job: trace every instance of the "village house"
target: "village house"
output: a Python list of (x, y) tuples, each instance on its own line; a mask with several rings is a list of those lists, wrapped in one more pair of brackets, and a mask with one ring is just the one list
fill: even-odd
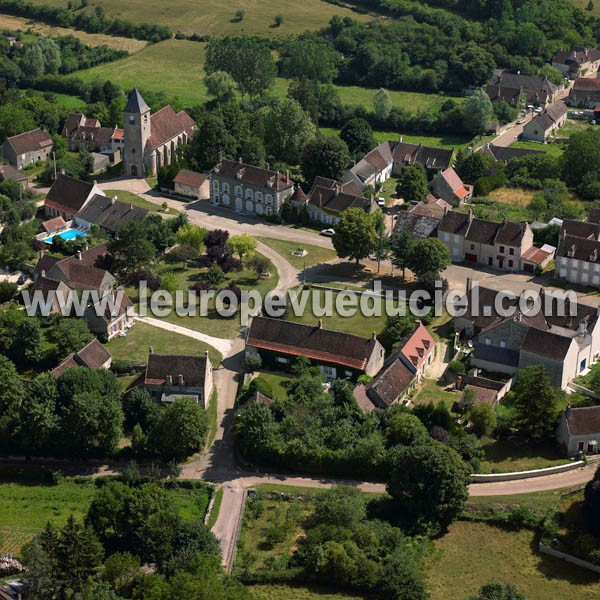
[(410, 236), (416, 240), (420, 240), (430, 237), (435, 237), (440, 223), (440, 219), (427, 213), (421, 214), (420, 210), (415, 211), (401, 211), (397, 213), (392, 235), (396, 236), (401, 232), (407, 232)]
[(505, 166), (512, 160), (528, 156), (539, 154), (543, 154), (544, 150), (534, 150), (522, 148), (516, 148), (509, 146), (498, 146), (491, 144), (486, 144), (481, 151), (491, 156), (496, 160), (502, 162)]
[(547, 77), (540, 77), (523, 75), (519, 73), (513, 73), (505, 69), (497, 69), (486, 87), (486, 92), (492, 101), (500, 100), (519, 108), (525, 108), (526, 104), (545, 106), (556, 100), (561, 87), (549, 81)]
[(444, 200), (437, 198), (430, 193), (428, 193), (425, 199), (409, 207), (407, 212), (424, 216), (433, 217), (437, 219), (442, 219), (445, 214), (452, 209), (452, 205)]
[(210, 184), (208, 175), (186, 169), (181, 169), (177, 174), (173, 181), (175, 193), (187, 197), (197, 199), (208, 199), (210, 196)]
[(171, 106), (167, 106), (152, 114), (150, 108), (146, 103), (137, 89), (133, 89), (129, 94), (123, 117), (123, 156), (124, 174), (133, 177), (144, 177), (156, 175), (162, 166), (170, 164), (177, 159), (177, 152), (179, 147), (188, 143), (192, 136), (196, 126), (195, 122), (185, 111), (175, 112)]
[(98, 119), (86, 117), (83, 113), (69, 113), (62, 130), (61, 136), (67, 140), (70, 151), (79, 151), (83, 150), (93, 153), (99, 153), (106, 157), (107, 162), (114, 164), (120, 161), (124, 138), (123, 129), (116, 127), (103, 127)]
[(408, 165), (421, 164), (427, 171), (438, 172), (449, 167), (452, 163), (454, 151), (450, 150), (426, 147), (422, 145), (403, 143), (402, 139), (398, 142), (389, 141), (381, 143), (367, 154), (343, 175), (343, 183), (353, 182), (359, 189), (359, 194), (366, 187), (384, 183), (393, 175), (399, 175), (403, 167)]
[(213, 367), (207, 350), (203, 356), (181, 355), (160, 355), (153, 352), (154, 348), (150, 347), (143, 382), (143, 386), (157, 402), (168, 404), (179, 398), (191, 398), (203, 408), (207, 409), (213, 390)]
[(578, 77), (573, 84), (566, 101), (568, 105), (577, 108), (594, 109), (600, 106), (600, 78), (592, 79), (593, 78)]
[(298, 185), (289, 201), (300, 210), (306, 209), (312, 222), (328, 225), (336, 225), (339, 221), (341, 213), (350, 208), (361, 208), (368, 213), (378, 210), (377, 205), (373, 199), (363, 197), (354, 182), (340, 183), (334, 180), (318, 176), (316, 178), (307, 197)]
[(451, 259), (455, 262), (468, 262), (488, 266), (507, 271), (517, 271), (522, 270), (521, 259), (524, 253), (533, 246), (533, 233), (528, 223), (507, 221), (497, 222), (474, 218), (471, 210), (467, 213), (461, 213), (457, 211), (449, 211), (442, 219), (438, 229), (438, 237), (448, 248)]
[(600, 65), (600, 50), (593, 48), (587, 48), (582, 46), (574, 45), (570, 51), (559, 50), (554, 55), (552, 59), (552, 66), (563, 74), (563, 76), (573, 80), (583, 74), (593, 73), (597, 71)]
[(556, 247), (546, 244), (539, 248), (533, 246), (524, 252), (521, 257), (521, 267), (524, 272), (529, 273), (536, 273), (544, 269), (555, 256)]
[(0, 183), (8, 180), (12, 180), (16, 181), (23, 187), (28, 187), (29, 180), (27, 176), (11, 165), (7, 164), (0, 164)]
[[(458, 301), (457, 308), (466, 309), (465, 313), (454, 318), (454, 328), (461, 338), (471, 340), (473, 348), (470, 358), (471, 365), (489, 372), (498, 372), (513, 375), (523, 368), (532, 365), (543, 365), (553, 385), (562, 389), (598, 358), (600, 351), (600, 337), (598, 309), (579, 302), (572, 305), (566, 300), (562, 317), (556, 300), (550, 309), (546, 304), (547, 300), (543, 287), (539, 292), (539, 301), (544, 309), (531, 315), (522, 311), (519, 297), (503, 299), (503, 309), (513, 314), (500, 313), (496, 307), (497, 290), (472, 285), (468, 279), (466, 303)], [(537, 298), (529, 298), (527, 306), (533, 307)]]
[(289, 176), (289, 171), (282, 175), (277, 171), (271, 170), (268, 164), (263, 168), (243, 163), (240, 158), (237, 162), (227, 159), (221, 159), (209, 173), (210, 187), (210, 200), (212, 204), (231, 208), (239, 212), (244, 212), (261, 216), (278, 215), (283, 204), (294, 192), (294, 183)]
[(51, 137), (42, 129), (38, 128), (33, 130), (26, 132), (7, 138), (1, 147), (2, 157), (11, 165), (17, 169), (21, 170), (38, 162), (46, 160), (50, 157), (53, 149), (53, 143)]
[[(513, 378), (508, 379), (506, 382), (494, 380), (474, 374), (468, 374), (464, 375), (458, 375), (457, 380), (454, 388), (459, 391), (471, 390), (476, 395), (474, 400), (476, 405), (485, 404), (495, 405), (507, 395), (512, 386)], [(478, 373), (478, 369), (473, 369), (473, 373)]]
[(523, 140), (545, 143), (555, 132), (566, 123), (568, 111), (566, 105), (561, 101), (557, 101), (547, 106), (543, 112), (535, 116), (530, 122), (525, 125), (521, 136)]
[(568, 235), (564, 228), (560, 235), (558, 248), (556, 252), (555, 277), (571, 283), (586, 286), (596, 287), (600, 286), (600, 243), (598, 239)]
[(600, 406), (594, 406), (574, 408), (567, 406), (567, 408), (561, 412), (556, 434), (556, 438), (559, 444), (565, 449), (568, 456), (573, 457), (580, 453), (589, 454), (597, 454), (599, 450), (600, 438)]
[(82, 209), (75, 215), (74, 220), (77, 227), (89, 230), (92, 225), (96, 225), (106, 232), (114, 234), (124, 225), (131, 222), (141, 222), (148, 215), (149, 210), (144, 208), (138, 207), (130, 203), (122, 202), (118, 201), (118, 196), (109, 197), (97, 194), (92, 196)]
[(441, 199), (454, 206), (459, 206), (470, 199), (473, 193), (473, 186), (465, 184), (453, 168), (451, 167), (443, 171), (438, 172), (433, 178), (429, 186), (434, 196)]
[(363, 374), (374, 376), (384, 364), (384, 349), (374, 334), (368, 339), (356, 335), (324, 329), (320, 320), (315, 326), (306, 325), (278, 319), (256, 316), (252, 320), (246, 334), (246, 355), (259, 354), (263, 364), (273, 368), (288, 370), (297, 357), (304, 356), (311, 360), (328, 380), (339, 378), (349, 378), (353, 380)]
[(78, 367), (86, 367), (91, 369), (104, 368), (109, 369), (112, 363), (112, 359), (111, 355), (105, 347), (99, 342), (97, 338), (93, 338), (90, 342), (77, 352), (69, 354), (56, 368), (52, 370), (52, 375), (57, 377), (69, 368)]
[(98, 187), (96, 182), (91, 183), (82, 181), (71, 177), (61, 173), (53, 183), (44, 202), (44, 212), (47, 217), (53, 217), (60, 216), (66, 221), (71, 221), (76, 214), (88, 203), (93, 196), (97, 195), (104, 196), (104, 192)]

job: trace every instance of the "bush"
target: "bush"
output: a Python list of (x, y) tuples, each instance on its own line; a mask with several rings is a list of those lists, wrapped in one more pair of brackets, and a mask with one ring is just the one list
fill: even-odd
[(454, 360), (449, 363), (448, 368), (453, 372), (457, 374), (464, 374), (466, 373), (466, 369), (465, 365), (462, 361), (456, 360)]
[(5, 281), (0, 281), (0, 304), (7, 302), (13, 299), (16, 295), (18, 291), (18, 287), (16, 283)]
[(244, 360), (244, 366), (247, 371), (254, 371), (259, 369), (262, 365), (262, 361), (261, 356), (257, 353), (251, 353), (247, 354)]

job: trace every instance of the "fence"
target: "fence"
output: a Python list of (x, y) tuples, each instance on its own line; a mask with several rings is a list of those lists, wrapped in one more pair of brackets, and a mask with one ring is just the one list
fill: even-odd
[(588, 570), (590, 570), (600, 574), (600, 566), (594, 564), (571, 555), (554, 549), (539, 542), (539, 549), (540, 553), (549, 555)]
[(471, 483), (484, 483), (509, 481), (532, 478), (561, 473), (579, 468), (585, 466), (585, 461), (576, 461), (571, 463), (540, 469), (507, 473), (477, 474), (471, 474)]
[(570, 382), (567, 386), (574, 391), (579, 392), (595, 400), (600, 401), (600, 394), (597, 393), (589, 389), (574, 382)]

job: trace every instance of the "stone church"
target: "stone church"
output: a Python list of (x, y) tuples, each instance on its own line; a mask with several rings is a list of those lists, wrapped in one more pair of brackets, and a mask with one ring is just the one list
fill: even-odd
[(195, 121), (184, 111), (176, 112), (169, 106), (164, 107), (153, 114), (137, 89), (133, 89), (129, 94), (124, 111), (123, 126), (124, 136), (123, 162), (125, 175), (135, 177), (155, 176), (163, 165), (167, 165), (176, 160), (176, 151), (179, 145), (188, 143), (195, 129)]

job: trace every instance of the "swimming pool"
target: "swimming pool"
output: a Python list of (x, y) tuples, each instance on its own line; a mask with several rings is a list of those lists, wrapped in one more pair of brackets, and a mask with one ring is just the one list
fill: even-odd
[(82, 237), (86, 237), (86, 234), (84, 232), (74, 229), (69, 229), (57, 234), (54, 236), (50, 236), (44, 240), (45, 243), (52, 244), (54, 237), (58, 236), (65, 240), (65, 241), (72, 240), (80, 236)]

